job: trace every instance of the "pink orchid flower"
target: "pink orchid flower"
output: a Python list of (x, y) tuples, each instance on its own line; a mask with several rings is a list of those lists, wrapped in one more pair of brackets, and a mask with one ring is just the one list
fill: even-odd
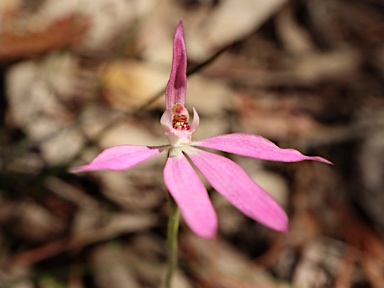
[(182, 22), (180, 22), (175, 33), (172, 70), (166, 89), (166, 109), (160, 120), (161, 125), (170, 144), (163, 146), (141, 146), (125, 145), (110, 147), (97, 156), (90, 164), (69, 169), (73, 172), (100, 170), (123, 170), (128, 169), (166, 150), (168, 156), (164, 171), (164, 177), (165, 183), (170, 193), (179, 207), (186, 222), (192, 231), (201, 237), (210, 239), (215, 237), (218, 224), (217, 216), (213, 207), (206, 189), (195, 170), (197, 168), (213, 187), (217, 191), (227, 199), (245, 215), (272, 229), (283, 232), (288, 231), (288, 218), (284, 211), (273, 198), (252, 180), (241, 167), (231, 160), (220, 155), (209, 152), (204, 148), (212, 149), (258, 159), (287, 162), (295, 162), (305, 160), (312, 160), (331, 163), (322, 157), (306, 156), (293, 149), (281, 149), (269, 140), (257, 135), (238, 133), (217, 136), (198, 141), (192, 141), (191, 136), (199, 123), (199, 116), (194, 108), (194, 117), (191, 123), (188, 111), (184, 106), (186, 94), (187, 80), (186, 73), (187, 59)]

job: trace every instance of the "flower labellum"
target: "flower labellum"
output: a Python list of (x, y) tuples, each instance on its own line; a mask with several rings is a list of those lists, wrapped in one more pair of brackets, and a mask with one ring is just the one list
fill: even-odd
[(192, 141), (191, 137), (199, 123), (199, 116), (194, 108), (192, 122), (188, 112), (184, 106), (185, 102), (187, 83), (186, 71), (187, 63), (186, 49), (182, 22), (180, 22), (176, 30), (174, 41), (172, 69), (166, 90), (166, 109), (161, 118), (160, 123), (170, 144), (163, 146), (143, 146), (123, 145), (111, 147), (100, 153), (90, 164), (72, 168), (69, 172), (77, 172), (99, 170), (126, 170), (160, 153), (167, 151), (168, 156), (164, 171), (164, 181), (171, 195), (179, 207), (186, 222), (192, 231), (201, 237), (211, 239), (215, 237), (218, 224), (217, 216), (210, 200), (206, 189), (194, 168), (196, 167), (217, 192), (221, 194), (245, 215), (276, 231), (286, 232), (288, 228), (288, 219), (286, 214), (273, 198), (251, 179), (241, 167), (231, 160), (220, 155), (206, 151), (204, 148), (212, 149), (258, 159), (287, 162), (296, 162), (306, 160), (312, 160), (331, 164), (329, 160), (316, 156), (306, 156), (293, 149), (281, 149), (272, 142), (258, 135), (239, 133), (220, 135), (198, 141)]

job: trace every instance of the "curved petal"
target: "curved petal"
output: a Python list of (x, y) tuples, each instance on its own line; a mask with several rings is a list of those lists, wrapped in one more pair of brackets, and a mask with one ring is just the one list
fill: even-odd
[(192, 143), (191, 145), (214, 149), (243, 156), (266, 160), (286, 162), (296, 162), (306, 160), (311, 160), (323, 162), (330, 164), (333, 164), (329, 161), (319, 156), (306, 156), (294, 149), (282, 149), (269, 140), (259, 135), (240, 133), (229, 134), (216, 136)]
[(271, 196), (255, 183), (246, 173), (241, 167), (234, 162), (222, 156), (201, 150), (193, 149), (188, 155), (193, 162), (216, 191), (223, 195), (227, 199), (244, 214), (270, 228), (278, 231), (285, 232), (288, 230), (288, 219), (284, 211)]
[(173, 57), (172, 68), (170, 78), (167, 85), (166, 90), (166, 109), (172, 109), (173, 106), (178, 103), (184, 106), (187, 86), (186, 68), (187, 64), (186, 46), (185, 44), (183, 26), (181, 20), (177, 27), (174, 38)]
[(191, 133), (195, 131), (195, 130), (199, 124), (199, 116), (195, 108), (193, 106), (193, 121), (190, 126), (190, 131)]
[(164, 147), (133, 146), (131, 145), (119, 145), (121, 146), (116, 146), (106, 149), (97, 156), (90, 164), (72, 168), (69, 169), (69, 172), (80, 172), (84, 171), (105, 170), (125, 170), (130, 168), (164, 151)]
[(172, 125), (173, 113), (171, 109), (166, 109), (163, 114), (160, 120), (160, 123), (164, 132), (166, 133), (170, 133), (173, 129)]
[(203, 238), (211, 239), (215, 237), (217, 226), (217, 217), (208, 195), (207, 191), (196, 172), (180, 150), (176, 153), (178, 157), (169, 157), (164, 170), (164, 177), (165, 183), (170, 193), (179, 207), (187, 224), (194, 233)]

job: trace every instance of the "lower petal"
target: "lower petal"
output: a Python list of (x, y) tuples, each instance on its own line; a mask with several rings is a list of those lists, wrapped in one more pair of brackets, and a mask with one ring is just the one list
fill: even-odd
[(207, 179), (214, 189), (226, 198), (245, 215), (255, 220), (272, 229), (283, 232), (288, 231), (288, 219), (284, 211), (270, 195), (266, 192), (251, 179), (241, 167), (231, 160), (219, 155), (197, 149), (193, 149), (188, 155), (196, 166)]
[(90, 164), (71, 168), (70, 167), (69, 172), (78, 172), (100, 170), (125, 170), (130, 168), (160, 153), (164, 150), (162, 147), (134, 146), (130, 145), (121, 145), (108, 148), (101, 152)]
[(169, 157), (164, 170), (164, 177), (165, 183), (170, 193), (179, 207), (187, 224), (194, 233), (203, 238), (211, 239), (215, 237), (217, 226), (217, 217), (208, 195), (207, 191), (196, 172), (180, 150), (180, 157)]

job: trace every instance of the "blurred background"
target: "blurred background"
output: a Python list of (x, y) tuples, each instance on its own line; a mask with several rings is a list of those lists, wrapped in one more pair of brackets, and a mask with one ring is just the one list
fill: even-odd
[(229, 47), (221, 56), (188, 79), (187, 108), (197, 107), (202, 122), (194, 134), (194, 139), (232, 132), (254, 133), (269, 138), (281, 147), (292, 147), (306, 154), (323, 156), (333, 162), (334, 166), (313, 162), (279, 163), (229, 156), (239, 164), (284, 207), (290, 217), (290, 231), (286, 234), (276, 233), (248, 219), (210, 188), (211, 198), (219, 217), (218, 237), (212, 241), (198, 239), (182, 222), (179, 237), (179, 267), (174, 280), (176, 288), (203, 287), (384, 287), (384, 2), (380, 0), (116, 0), (1, 0), (0, 8), (0, 287), (21, 288), (44, 287), (87, 287), (112, 288), (161, 287), (166, 267), (167, 191), (161, 177), (166, 155), (160, 155), (127, 171), (72, 174), (66, 172), (67, 167), (89, 163), (102, 149), (118, 144), (159, 145), (167, 143), (159, 123), (164, 107), (164, 97), (160, 96), (170, 75), (173, 33), (181, 18), (184, 24), (189, 68), (196, 67), (224, 48)]

